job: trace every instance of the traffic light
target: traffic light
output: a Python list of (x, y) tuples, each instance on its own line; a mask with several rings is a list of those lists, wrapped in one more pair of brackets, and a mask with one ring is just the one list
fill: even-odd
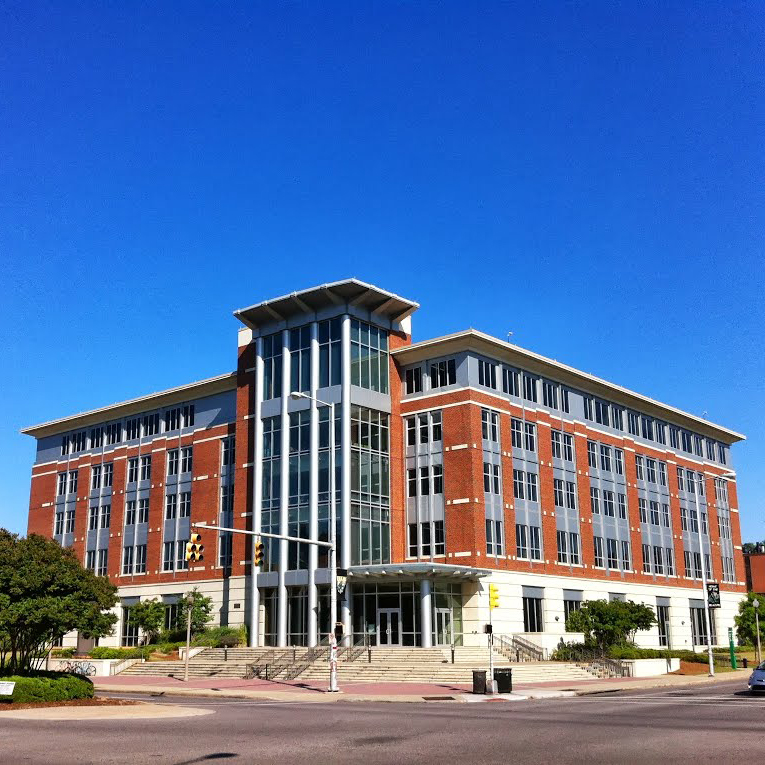
[(262, 566), (265, 555), (264, 544), (259, 538), (254, 542), (253, 553), (253, 565), (258, 566)]
[(493, 584), (489, 584), (489, 601), (490, 609), (494, 609), (499, 607), (499, 596), (498, 587)]
[(186, 553), (185, 557), (186, 561), (199, 561), (203, 560), (203, 552), (204, 548), (201, 542), (201, 535), (197, 533), (192, 533), (189, 540), (186, 545)]

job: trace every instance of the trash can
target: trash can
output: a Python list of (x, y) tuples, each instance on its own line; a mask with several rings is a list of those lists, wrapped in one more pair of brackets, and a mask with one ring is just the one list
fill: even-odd
[(473, 683), (472, 694), (486, 694), (486, 677), (487, 673), (486, 670), (473, 670), (472, 674), (473, 676)]
[(496, 681), (498, 693), (512, 693), (512, 668), (508, 667), (509, 668), (494, 668), (494, 680)]
[(748, 668), (748, 658), (744, 658), (746, 657), (742, 658), (743, 668), (746, 669)]

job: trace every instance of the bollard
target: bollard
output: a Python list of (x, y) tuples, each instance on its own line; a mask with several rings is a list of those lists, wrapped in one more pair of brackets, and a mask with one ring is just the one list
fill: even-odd
[(224, 647), (224, 661), (225, 663), (228, 659), (227, 658), (227, 654), (228, 648), (226, 647)]
[(455, 647), (453, 643), (451, 646), (451, 663), (454, 664), (455, 662)]

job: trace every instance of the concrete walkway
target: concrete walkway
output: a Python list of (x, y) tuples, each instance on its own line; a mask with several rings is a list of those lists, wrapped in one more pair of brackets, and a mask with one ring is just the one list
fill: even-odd
[(738, 670), (720, 674), (713, 678), (702, 675), (666, 675), (650, 678), (615, 678), (568, 683), (554, 682), (530, 685), (514, 684), (512, 698), (506, 695), (497, 697), (473, 696), (470, 686), (455, 684), (415, 683), (342, 683), (340, 693), (331, 694), (326, 692), (326, 684), (270, 681), (258, 679), (245, 680), (234, 678), (195, 678), (185, 682), (177, 678), (129, 676), (94, 678), (94, 685), (100, 692), (141, 693), (209, 697), (222, 697), (292, 702), (379, 701), (402, 702), (420, 702), (424, 700), (445, 700), (449, 697), (456, 701), (500, 699), (513, 700), (533, 698), (554, 698), (641, 689), (696, 686), (740, 678), (743, 688), (751, 670)]

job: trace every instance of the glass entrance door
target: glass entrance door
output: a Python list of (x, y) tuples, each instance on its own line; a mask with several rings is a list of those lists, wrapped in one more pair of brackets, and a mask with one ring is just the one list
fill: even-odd
[(436, 645), (445, 646), (451, 645), (453, 641), (452, 613), (450, 609), (436, 609)]
[(401, 645), (401, 613), (400, 609), (377, 609), (378, 645), (385, 646), (397, 646)]

